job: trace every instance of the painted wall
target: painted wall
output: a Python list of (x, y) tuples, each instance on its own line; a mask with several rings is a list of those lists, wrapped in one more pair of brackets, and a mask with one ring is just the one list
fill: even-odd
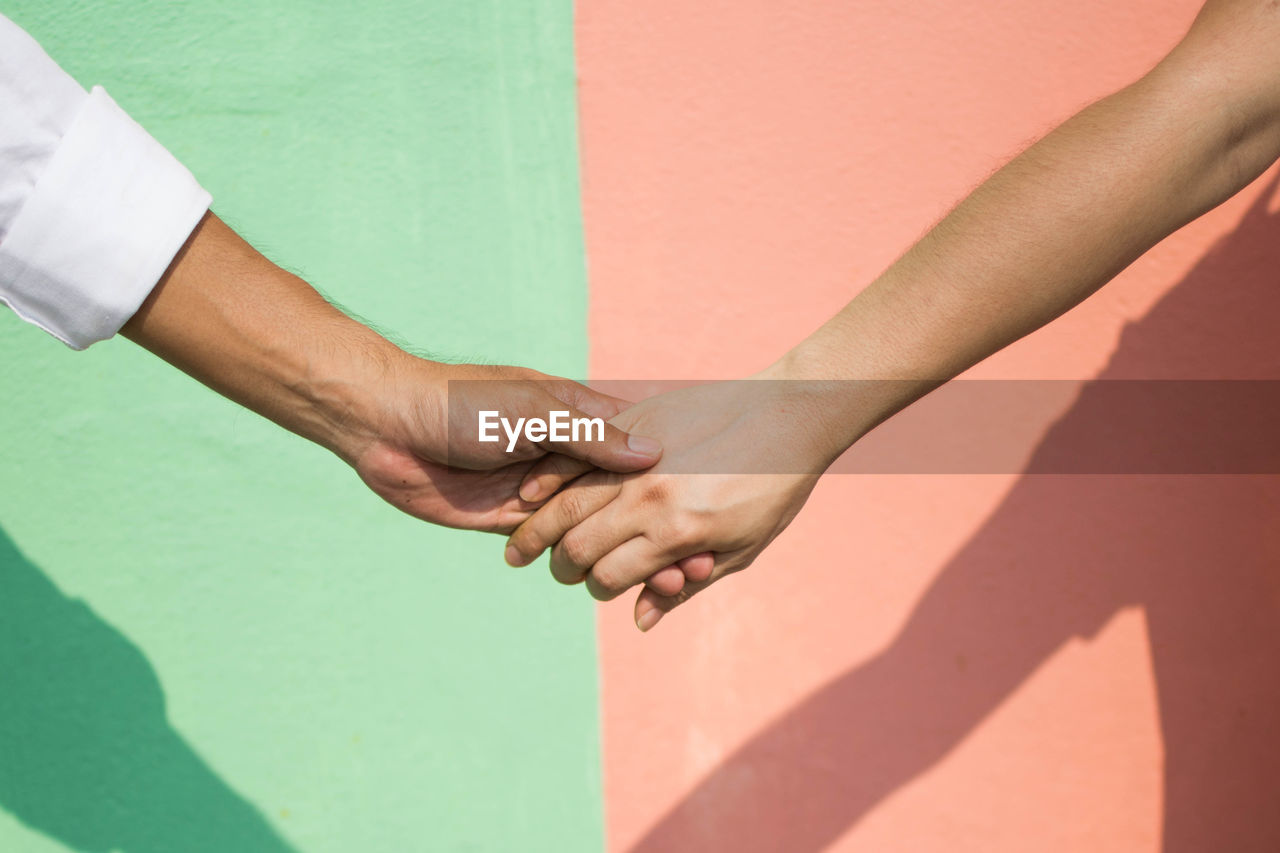
[[(684, 607), (648, 636), (631, 627), (629, 598), (600, 610), (608, 843), (611, 850), (1072, 851), (1276, 850), (1280, 839), (1273, 794), (1280, 785), (1280, 690), (1274, 672), (1280, 641), (1276, 478), (845, 476), (825, 480), (793, 526), (754, 567)], [(591, 272), (591, 372), (598, 378), (727, 378), (762, 368), (838, 308), (970, 188), (1020, 148), (1086, 103), (1135, 79), (1180, 37), (1200, 3), (1151, 0), (799, 3), (579, 0), (578, 27), (585, 223)], [(1279, 311), (1280, 225), (1273, 175), (1160, 247), (1080, 309), (973, 371), (982, 377), (1280, 378), (1274, 330)], [(1085, 395), (1042, 424), (1043, 453), (1108, 415)]]
[[(623, 601), (599, 609), (607, 805), (601, 802), (592, 611), (584, 596), (500, 565), (497, 540), (424, 526), (377, 502), (334, 459), (223, 401), (122, 340), (77, 355), (4, 313), (0, 532), (0, 849), (19, 851), (595, 850), (603, 841), (614, 850), (1274, 850), (1280, 837), (1270, 795), (1279, 786), (1276, 478), (836, 477), (824, 482), (792, 528), (758, 564), (640, 636)], [(584, 371), (589, 322), (592, 374), (602, 378), (723, 378), (759, 369), (835, 310), (1003, 159), (1082, 105), (1136, 77), (1178, 38), (1197, 1), (807, 4), (578, 0), (576, 34), (591, 309), (586, 311), (574, 93), (574, 26), (569, 2), (307, 4), (14, 1), (4, 8), (85, 84), (102, 83), (213, 190), (216, 210), (268, 253), (401, 341), (438, 354), (525, 363), (573, 376)], [(1148, 255), (1096, 299), (972, 372), (981, 377), (1280, 378), (1274, 328), (1280, 223), (1272, 176)], [(1045, 454), (1108, 414), (1085, 395), (1041, 424)]]
[[(0, 317), (0, 783), (0, 851), (254, 851), (597, 850), (602, 835), (592, 608), (584, 597), (563, 594), (538, 571), (514, 572), (502, 565), (500, 539), (429, 528), (377, 501), (338, 461), (214, 395), (122, 339), (76, 354), (4, 311)], [(563, 0), (487, 4), (390, 0), (358, 4), (12, 0), (4, 7), (85, 85), (99, 83), (194, 170), (215, 197), (215, 210), (274, 258), (405, 343), (446, 355), (525, 363), (572, 376), (585, 372), (585, 286), (579, 221), (571, 5)]]

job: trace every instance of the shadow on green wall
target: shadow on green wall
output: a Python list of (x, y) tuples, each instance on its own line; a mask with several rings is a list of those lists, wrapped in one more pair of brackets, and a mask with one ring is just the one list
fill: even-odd
[(0, 806), (23, 823), (76, 850), (131, 853), (222, 852), (265, 853), (292, 851), (250, 803), (217, 777), (167, 721), (163, 691), (152, 666), (137, 647), (83, 603), (64, 596), (0, 529)]

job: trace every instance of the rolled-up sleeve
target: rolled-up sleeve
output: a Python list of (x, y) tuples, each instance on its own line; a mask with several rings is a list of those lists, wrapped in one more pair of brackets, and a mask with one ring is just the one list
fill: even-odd
[(9, 20), (0, 15), (0, 299), (22, 317), (78, 350), (112, 336), (138, 309), (207, 210), (211, 199), (190, 172), (135, 122), (98, 86), (88, 93), (54, 63), (33, 39)]

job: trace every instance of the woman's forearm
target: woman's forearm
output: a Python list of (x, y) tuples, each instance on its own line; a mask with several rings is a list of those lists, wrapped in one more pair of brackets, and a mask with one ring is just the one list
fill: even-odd
[(1163, 238), (1238, 192), (1280, 156), (1280, 111), (1275, 109), (1274, 86), (1256, 84), (1262, 70), (1230, 54), (1220, 27), (1207, 33), (1195, 29), (1179, 49), (1137, 83), (1085, 109), (994, 174), (844, 309), (766, 372), (772, 378), (894, 380), (843, 384), (845, 400), (830, 399), (835, 446), (847, 446), (886, 417), (991, 354), (1050, 321), (1090, 295)]

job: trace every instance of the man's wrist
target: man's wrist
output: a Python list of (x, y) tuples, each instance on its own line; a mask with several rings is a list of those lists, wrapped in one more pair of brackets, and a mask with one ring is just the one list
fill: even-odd
[(392, 434), (405, 441), (405, 407), (420, 403), (429, 392), (421, 382), (431, 363), (415, 358), (329, 304), (304, 281), (269, 262), (210, 213), (195, 230), (156, 288), (122, 330), (128, 337), (220, 393), (353, 463), (371, 444)]
[[(312, 433), (305, 435), (353, 465), (374, 445), (387, 443), (424, 445), (443, 440), (445, 384), (443, 365), (413, 356), (355, 321), (344, 317), (351, 324), (322, 345), (322, 352), (306, 366), (296, 389)], [(408, 434), (428, 429), (432, 435)]]

